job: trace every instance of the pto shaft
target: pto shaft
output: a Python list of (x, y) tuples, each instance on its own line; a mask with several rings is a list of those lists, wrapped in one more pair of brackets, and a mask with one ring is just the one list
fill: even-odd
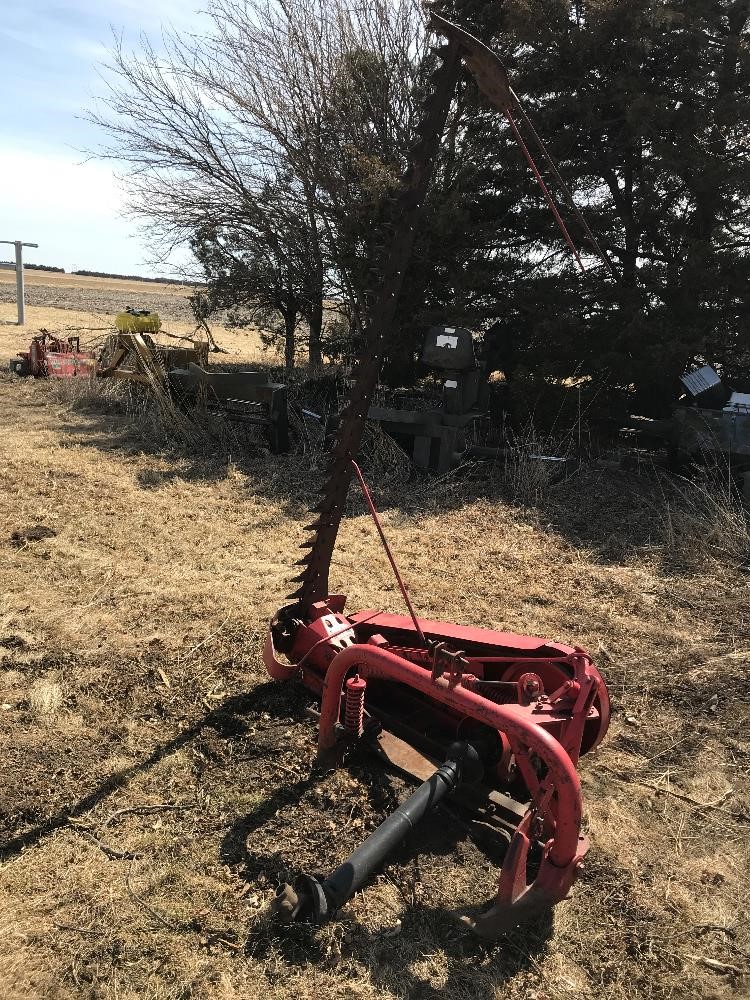
[(310, 875), (302, 875), (293, 886), (286, 884), (280, 888), (275, 901), (274, 911), (283, 922), (305, 921), (322, 924), (334, 915), (366, 882), (387, 856), (434, 806), (457, 789), (462, 782), (473, 783), (481, 779), (482, 769), (477, 753), (468, 743), (459, 743), (451, 745), (446, 762), (403, 803), (340, 865), (323, 882)]

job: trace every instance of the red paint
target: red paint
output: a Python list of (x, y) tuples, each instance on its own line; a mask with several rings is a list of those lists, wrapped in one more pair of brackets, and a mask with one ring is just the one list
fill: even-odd
[(29, 367), (29, 374), (34, 377), (48, 377), (61, 378), (94, 376), (96, 369), (96, 356), (93, 352), (81, 351), (78, 337), (71, 337), (65, 340), (48, 333), (42, 333), (32, 339), (28, 351), (19, 352), (18, 356), (27, 360)]
[(425, 694), (462, 715), (472, 718), (508, 735), (538, 755), (549, 768), (559, 795), (555, 839), (550, 851), (550, 860), (561, 868), (571, 863), (577, 853), (582, 809), (580, 784), (577, 773), (570, 759), (556, 740), (532, 721), (532, 708), (518, 705), (498, 705), (460, 686), (451, 688), (443, 677), (433, 682), (429, 674), (421, 668), (381, 648), (358, 644), (340, 652), (331, 663), (325, 675), (319, 727), (319, 747), (323, 752), (336, 746), (336, 727), (339, 717), (342, 687), (347, 672), (352, 669), (368, 679), (378, 678), (397, 681)]

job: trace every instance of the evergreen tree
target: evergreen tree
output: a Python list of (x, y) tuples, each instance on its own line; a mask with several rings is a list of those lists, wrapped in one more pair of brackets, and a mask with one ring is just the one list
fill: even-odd
[[(750, 107), (750, 0), (601, 0), (571, 4), (562, 0), (506, 0), (505, 4), (456, 3), (450, 13), (504, 56), (515, 88), (597, 236), (615, 261), (620, 280), (611, 282), (590, 253), (585, 256), (593, 271), (581, 280), (519, 156), (500, 135), (496, 115), (479, 112), (474, 118), (474, 134), (464, 147), (493, 166), (493, 190), (502, 190), (514, 206), (501, 220), (506, 242), (493, 261), (497, 277), (472, 304), (480, 317), (493, 309), (527, 369), (562, 378), (576, 373), (607, 377), (611, 386), (637, 387), (636, 407), (656, 409), (670, 404), (676, 379), (690, 363), (705, 359), (732, 371), (748, 355), (750, 155), (747, 138)], [(568, 216), (578, 242), (585, 248), (585, 236)]]

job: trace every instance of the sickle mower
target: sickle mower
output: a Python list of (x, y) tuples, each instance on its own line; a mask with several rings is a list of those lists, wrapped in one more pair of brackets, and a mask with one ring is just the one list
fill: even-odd
[[(391, 240), (378, 275), (366, 345), (340, 426), (325, 487), (296, 582), (300, 585), (272, 622), (263, 657), (269, 672), (277, 680), (299, 679), (321, 701), (318, 742), (320, 756), (335, 761), (345, 747), (368, 746), (386, 763), (424, 783), (325, 881), (304, 875), (278, 892), (274, 909), (281, 920), (327, 921), (366, 881), (391, 850), (441, 799), (450, 794), (477, 812), (508, 844), (495, 898), (480, 916), (463, 918), (480, 936), (492, 938), (564, 898), (573, 884), (589, 845), (581, 830), (582, 804), (577, 765), (580, 755), (598, 746), (610, 721), (607, 689), (590, 656), (581, 648), (533, 637), (420, 619), (415, 613), (380, 525), (372, 500), (355, 460), (413, 242), (420, 211), (462, 63), (467, 65), (484, 95), (504, 113), (579, 266), (582, 261), (515, 121), (517, 111), (540, 148), (560, 185), (562, 180), (511, 90), (503, 64), (491, 50), (459, 28), (431, 12), (429, 25), (448, 42), (432, 54), (437, 66), (399, 196), (392, 206)], [(347, 613), (345, 596), (329, 594), (328, 579), (331, 559), (353, 472), (357, 477), (408, 608), (408, 617), (375, 610)], [(589, 243), (600, 252), (587, 228)]]

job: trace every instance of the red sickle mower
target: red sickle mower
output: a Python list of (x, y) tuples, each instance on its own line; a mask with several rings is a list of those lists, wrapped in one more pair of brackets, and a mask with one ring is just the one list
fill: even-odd
[[(339, 429), (326, 484), (301, 564), (298, 589), (273, 620), (263, 655), (267, 670), (277, 680), (299, 679), (321, 701), (318, 746), (321, 757), (336, 761), (346, 749), (361, 745), (373, 750), (384, 762), (424, 783), (324, 881), (307, 875), (280, 889), (273, 907), (280, 920), (325, 922), (363, 885), (393, 847), (444, 797), (451, 794), (475, 811), (508, 842), (496, 896), (479, 916), (462, 918), (479, 935), (490, 939), (564, 899), (574, 882), (589, 844), (581, 831), (582, 803), (577, 767), (580, 755), (598, 746), (609, 725), (607, 686), (586, 651), (545, 639), (418, 619), (387, 543), (368, 490), (355, 460), (413, 242), (414, 232), (462, 62), (471, 70), (481, 91), (504, 112), (580, 267), (581, 259), (514, 121), (516, 101), (500, 59), (475, 38), (432, 13), (429, 24), (449, 42), (434, 53), (439, 62), (400, 194), (393, 207), (392, 243), (384, 257), (368, 332), (368, 341)], [(331, 559), (353, 471), (359, 482), (409, 611), (408, 617), (371, 610), (345, 614), (346, 597), (329, 593), (328, 579)], [(549, 163), (549, 155), (520, 108), (520, 112)]]

